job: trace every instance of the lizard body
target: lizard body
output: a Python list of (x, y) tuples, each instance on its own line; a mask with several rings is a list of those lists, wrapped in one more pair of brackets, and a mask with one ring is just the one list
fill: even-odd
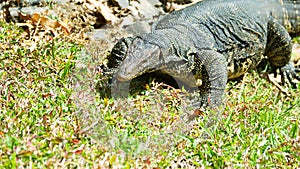
[(111, 55), (108, 59), (110, 68), (117, 67), (116, 77), (119, 82), (126, 82), (144, 74), (155, 71), (160, 71), (169, 75), (182, 82), (186, 85), (198, 88), (200, 93), (199, 106), (205, 108), (208, 106), (212, 108), (219, 106), (224, 92), (227, 80), (239, 77), (248, 71), (255, 68), (266, 56), (272, 68), (279, 69), (288, 73), (289, 80), (300, 77), (296, 74), (297, 70), (290, 63), (290, 57), (292, 48), (291, 37), (297, 35), (300, 31), (300, 25), (298, 12), (300, 8), (300, 1), (284, 0), (205, 0), (178, 11), (173, 12), (165, 16), (154, 25), (152, 31), (148, 33), (121, 39), (114, 47)]

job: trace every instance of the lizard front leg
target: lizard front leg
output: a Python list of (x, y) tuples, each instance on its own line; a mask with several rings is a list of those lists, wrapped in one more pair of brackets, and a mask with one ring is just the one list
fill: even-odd
[(194, 53), (194, 67), (193, 72), (197, 82), (201, 79), (202, 83), (198, 84), (200, 95), (200, 101), (199, 99), (200, 108), (204, 108), (209, 107), (210, 109), (214, 109), (218, 110), (218, 109), (221, 104), (228, 77), (227, 68), (227, 62), (225, 56), (215, 51), (211, 50), (202, 50), (202, 51)]

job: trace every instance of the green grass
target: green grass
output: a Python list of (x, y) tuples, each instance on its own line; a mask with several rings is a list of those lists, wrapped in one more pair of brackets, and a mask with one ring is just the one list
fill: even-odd
[(230, 167), (235, 168), (297, 168), (300, 164), (300, 137), (299, 122), (300, 102), (299, 89), (291, 92), (291, 96), (287, 97), (280, 93), (276, 87), (264, 79), (260, 78), (256, 72), (247, 73), (240, 83), (228, 83), (224, 105), (224, 109), (217, 120), (211, 120), (215, 117), (212, 111), (206, 112), (198, 118), (190, 123), (186, 122), (186, 116), (194, 110), (189, 108), (189, 100), (186, 92), (173, 89), (165, 89), (159, 85), (152, 82), (142, 94), (124, 99), (103, 98), (93, 90), (98, 75), (95, 67), (103, 58), (96, 60), (84, 49), (83, 45), (68, 37), (60, 36), (55, 38), (49, 35), (37, 40), (32, 37), (28, 39), (21, 30), (12, 24), (1, 23), (0, 30), (0, 156), (0, 168), (99, 168), (151, 168), (155, 167), (164, 168), (171, 166), (175, 168), (181, 167), (185, 168), (192, 167), (196, 168), (202, 166), (214, 168)]

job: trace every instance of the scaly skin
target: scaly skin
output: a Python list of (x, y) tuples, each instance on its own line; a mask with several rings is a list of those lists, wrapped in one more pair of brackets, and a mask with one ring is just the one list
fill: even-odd
[(199, 106), (203, 108), (209, 107), (214, 108), (218, 107), (221, 103), (221, 99), (228, 79), (237, 78), (252, 69), (256, 68), (263, 58), (267, 57), (273, 69), (279, 69), (283, 72), (287, 73), (289, 81), (293, 78), (300, 79), (296, 73), (299, 69), (294, 69), (289, 62), (292, 47), (290, 33), (295, 36), (300, 30), (298, 18), (297, 14), (300, 7), (300, 1), (264, 0), (207, 0), (167, 15), (157, 22), (150, 33), (143, 34), (128, 38), (123, 38), (113, 49), (109, 62), (109, 67), (113, 67), (117, 68), (116, 77), (119, 82), (127, 82), (143, 74), (155, 71), (159, 71), (170, 75), (175, 79), (183, 83), (188, 86), (198, 88), (200, 93)]

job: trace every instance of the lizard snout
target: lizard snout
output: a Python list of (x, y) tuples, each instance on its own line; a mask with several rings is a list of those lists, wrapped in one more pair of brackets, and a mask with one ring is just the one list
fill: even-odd
[(133, 79), (135, 76), (130, 76), (130, 75), (126, 73), (127, 72), (122, 69), (121, 69), (117, 72), (116, 76), (117, 80), (121, 82), (125, 82)]

